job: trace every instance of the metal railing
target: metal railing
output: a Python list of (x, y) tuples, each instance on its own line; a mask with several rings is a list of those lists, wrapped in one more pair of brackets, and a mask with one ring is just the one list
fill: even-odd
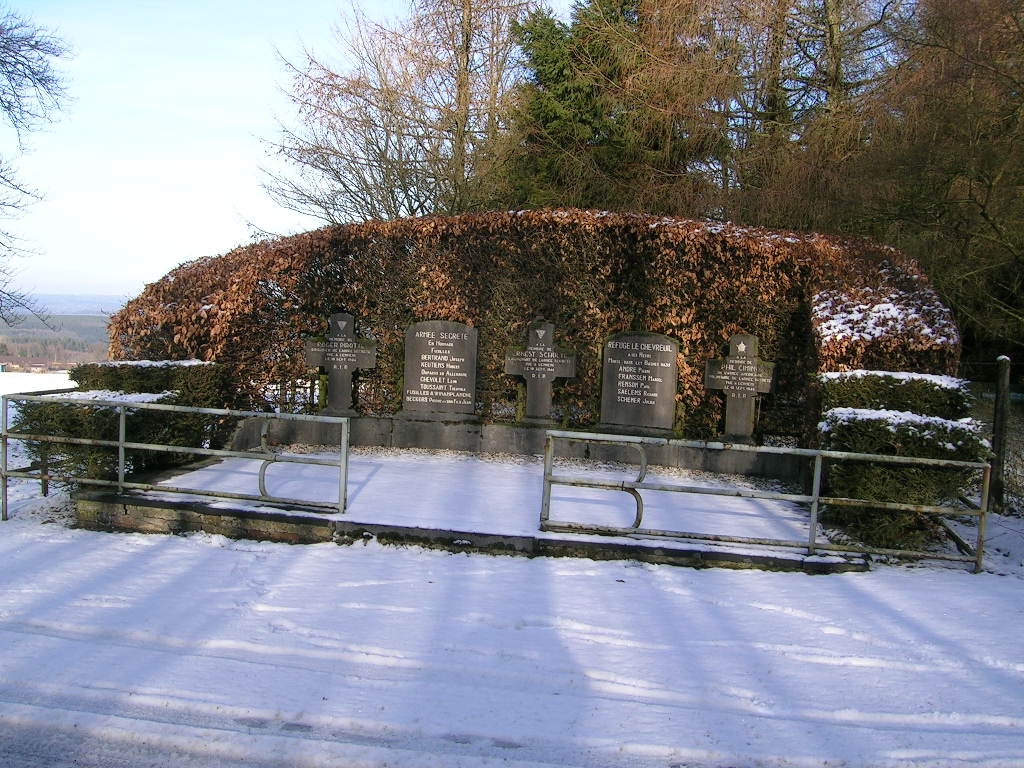
[[(549, 430), (546, 434), (543, 490), (540, 530), (611, 535), (637, 535), (681, 538), (748, 545), (801, 548), (813, 556), (819, 551), (857, 552), (923, 559), (939, 559), (974, 563), (975, 572), (981, 571), (983, 564), (985, 528), (988, 505), (991, 468), (987, 463), (782, 447), (753, 446), (715, 442)], [(809, 531), (806, 539), (770, 539), (701, 533), (682, 530), (647, 529), (643, 527), (644, 508), (642, 490), (786, 501), (809, 505)], [(812, 488), (810, 494), (788, 493), (732, 487), (707, 487), (647, 481), (648, 461), (645, 446), (658, 446), (720, 451), (730, 451), (797, 456), (813, 461)], [(979, 509), (822, 496), (822, 484), (825, 460), (867, 461), (903, 465), (979, 470), (982, 474), (981, 500)], [(978, 516), (977, 537), (974, 547), (960, 554), (869, 547), (852, 544), (839, 545), (818, 540), (818, 521), (820, 509), (823, 504), (835, 506), (857, 506), (896, 511), (916, 512), (946, 516)], [(551, 490), (553, 485), (562, 485), (622, 491), (632, 496), (636, 504), (636, 513), (632, 526), (601, 526), (576, 522), (550, 520)], [(626, 446), (639, 452), (639, 468), (635, 480), (607, 480), (582, 478), (577, 475), (560, 475), (555, 473), (555, 441)]]
[[(324, 509), (344, 513), (347, 505), (347, 490), (350, 426), (348, 418), (313, 415), (241, 411), (115, 400), (74, 398), (72, 393), (40, 394), (42, 393), (3, 395), (0, 440), (0, 520), (8, 520), (8, 479), (13, 478), (39, 480), (44, 489), (50, 481), (116, 489), (119, 494), (130, 490), (180, 494)], [(278, 454), (267, 451), (237, 451), (205, 447), (133, 442), (126, 439), (128, 412), (144, 410), (234, 418), (253, 418), (265, 421), (263, 435), (271, 421), (309, 421), (339, 425), (342, 431), (339, 458), (324, 458), (300, 454)], [(128, 473), (128, 451), (148, 451), (208, 457), (253, 459), (262, 462), (258, 477), (258, 494), (181, 487), (130, 480)], [(38, 402), (77, 406), (116, 409), (118, 416), (118, 440), (105, 440), (74, 436), (37, 434), (10, 431), (8, 421), (9, 402)], [(106, 447), (117, 451), (117, 480), (109, 480), (51, 471), (48, 463), (15, 469), (9, 468), (9, 444), (12, 440), (62, 445)], [(272, 496), (266, 490), (266, 472), (269, 466), (276, 463), (335, 466), (339, 469), (338, 502)]]

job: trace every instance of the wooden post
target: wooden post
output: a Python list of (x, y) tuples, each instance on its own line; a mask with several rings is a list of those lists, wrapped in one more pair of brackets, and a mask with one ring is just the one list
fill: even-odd
[(993, 453), (990, 498), (990, 511), (1001, 514), (1005, 507), (1005, 465), (1007, 434), (1007, 426), (1010, 402), (1010, 357), (1000, 356), (997, 360), (997, 373), (992, 443)]
[(40, 483), (41, 495), (48, 498), (49, 492), (49, 450), (45, 449), (40, 452), (41, 459), (40, 464)]

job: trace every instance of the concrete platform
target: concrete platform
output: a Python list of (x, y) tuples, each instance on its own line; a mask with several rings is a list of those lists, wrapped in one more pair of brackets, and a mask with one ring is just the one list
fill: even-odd
[[(597, 559), (623, 559), (697, 567), (759, 568), (819, 574), (868, 569), (868, 561), (861, 555), (832, 553), (810, 556), (800, 549), (723, 543), (687, 537), (612, 536), (539, 529), (539, 515), (543, 474), (542, 462), (533, 457), (486, 457), (448, 452), (354, 449), (350, 463), (348, 507), (344, 514), (313, 511), (298, 504), (286, 508), (265, 503), (217, 499), (204, 495), (203, 490), (256, 492), (255, 480), (260, 462), (235, 459), (209, 463), (175, 473), (164, 482), (196, 490), (196, 494), (82, 492), (77, 498), (79, 525), (89, 529), (174, 534), (200, 531), (232, 537), (300, 544), (331, 542), (352, 545), (373, 539), (386, 544), (424, 546), (452, 551), (531, 556), (567, 556)], [(645, 499), (645, 527), (664, 529), (674, 524), (697, 536), (736, 535), (801, 540), (806, 536), (806, 512), (789, 503), (715, 496), (654, 493)], [(558, 486), (553, 494), (552, 519), (596, 526), (628, 525), (635, 511), (631, 498), (622, 493)], [(329, 500), (330, 488), (337, 488), (337, 469), (289, 464), (273, 467), (267, 478), (269, 492), (290, 498)], [(705, 473), (694, 473), (687, 482), (717, 482)], [(629, 469), (603, 465), (597, 471), (615, 474)]]

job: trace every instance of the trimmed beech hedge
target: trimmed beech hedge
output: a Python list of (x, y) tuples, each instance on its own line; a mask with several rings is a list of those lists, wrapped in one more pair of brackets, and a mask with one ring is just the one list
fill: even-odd
[[(377, 368), (357, 373), (358, 410), (368, 415), (394, 415), (401, 407), (405, 328), (420, 320), (460, 321), (479, 329), (477, 415), (490, 421), (512, 420), (520, 384), (504, 372), (505, 352), (523, 346), (529, 324), (540, 316), (555, 325), (557, 345), (576, 354), (576, 377), (555, 387), (555, 407), (571, 426), (590, 426), (599, 422), (602, 345), (611, 334), (643, 330), (670, 336), (679, 342), (676, 429), (684, 437), (716, 436), (722, 414), (722, 397), (703, 388), (704, 364), (738, 331), (759, 336), (761, 358), (776, 363), (775, 391), (762, 403), (762, 429), (796, 434), (813, 429), (813, 409), (807, 406), (815, 373), (878, 359), (888, 368), (950, 374), (958, 363), (959, 341), (951, 319), (915, 263), (898, 252), (867, 241), (739, 227), (703, 221), (574, 210), (485, 213), (332, 226), (296, 236), (267, 241), (184, 264), (152, 284), (110, 319), (112, 359), (198, 359), (223, 363), (246, 408), (287, 407), (268, 393), (312, 376), (304, 357), (304, 339), (324, 334), (329, 315), (342, 311), (354, 315), (357, 335), (377, 342)], [(885, 320), (864, 325), (862, 306), (876, 306)], [(843, 309), (828, 323), (830, 306)]]
[[(104, 400), (222, 408), (229, 389), (225, 372), (221, 366), (187, 359), (178, 363), (168, 362), (92, 363), (74, 367), (69, 375), (80, 387), (79, 391), (62, 396), (79, 401), (71, 403), (29, 402), (17, 403), (12, 430), (34, 434), (117, 441), (119, 429), (119, 413), (116, 407), (87, 405), (90, 400)], [(225, 444), (233, 429), (235, 420), (203, 415), (129, 408), (126, 419), (126, 438), (128, 442), (162, 444), (189, 447), (219, 447)], [(26, 443), (27, 453), (33, 462), (46, 464), (52, 472), (94, 479), (113, 480), (117, 478), (117, 451), (116, 447), (56, 444), (36, 441)], [(166, 469), (193, 461), (194, 457), (187, 454), (134, 450), (126, 451), (126, 471), (133, 473)]]
[[(897, 456), (908, 456), (966, 461), (984, 461), (989, 448), (980, 436), (980, 424), (969, 419), (953, 420), (899, 411), (851, 408), (833, 408), (824, 414), (820, 427), (823, 447), (829, 450)], [(972, 479), (973, 471), (950, 468), (921, 467), (872, 462), (843, 460), (829, 463), (828, 494), (840, 497), (932, 505), (955, 499), (958, 491)], [(864, 507), (835, 506), (824, 511), (822, 521), (839, 527), (868, 545), (893, 548), (917, 548), (936, 536), (940, 529), (934, 517), (922, 513), (881, 510)]]
[(965, 379), (924, 374), (857, 370), (848, 372), (822, 374), (822, 409), (826, 411), (841, 407), (902, 411), (950, 419), (961, 419), (970, 415), (974, 398)]

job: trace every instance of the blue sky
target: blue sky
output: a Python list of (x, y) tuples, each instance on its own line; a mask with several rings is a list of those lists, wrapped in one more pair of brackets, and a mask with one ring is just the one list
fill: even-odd
[[(250, 222), (273, 232), (290, 233), (318, 226), (318, 222), (281, 210), (262, 191), (260, 166), (270, 162), (263, 139), (276, 137), (275, 115), (290, 120), (290, 112), (279, 87), (287, 82), (275, 50), (295, 60), (305, 45), (317, 51), (333, 52), (332, 27), (341, 19), (339, 0), (304, 0), (297, 2), (234, 0), (13, 0), (7, 7), (56, 33), (72, 47), (73, 57), (61, 64), (72, 100), (58, 122), (29, 136), (28, 153), (17, 161), (22, 178), (46, 196), (7, 228), (24, 238), (37, 255), (15, 261), (16, 287), (36, 293), (102, 293), (132, 296), (182, 262), (227, 251), (251, 240)], [(375, 18), (392, 18), (404, 12), (403, 0), (374, 0), (363, 5)], [(11, 155), (15, 143), (7, 138), (2, 150)]]

